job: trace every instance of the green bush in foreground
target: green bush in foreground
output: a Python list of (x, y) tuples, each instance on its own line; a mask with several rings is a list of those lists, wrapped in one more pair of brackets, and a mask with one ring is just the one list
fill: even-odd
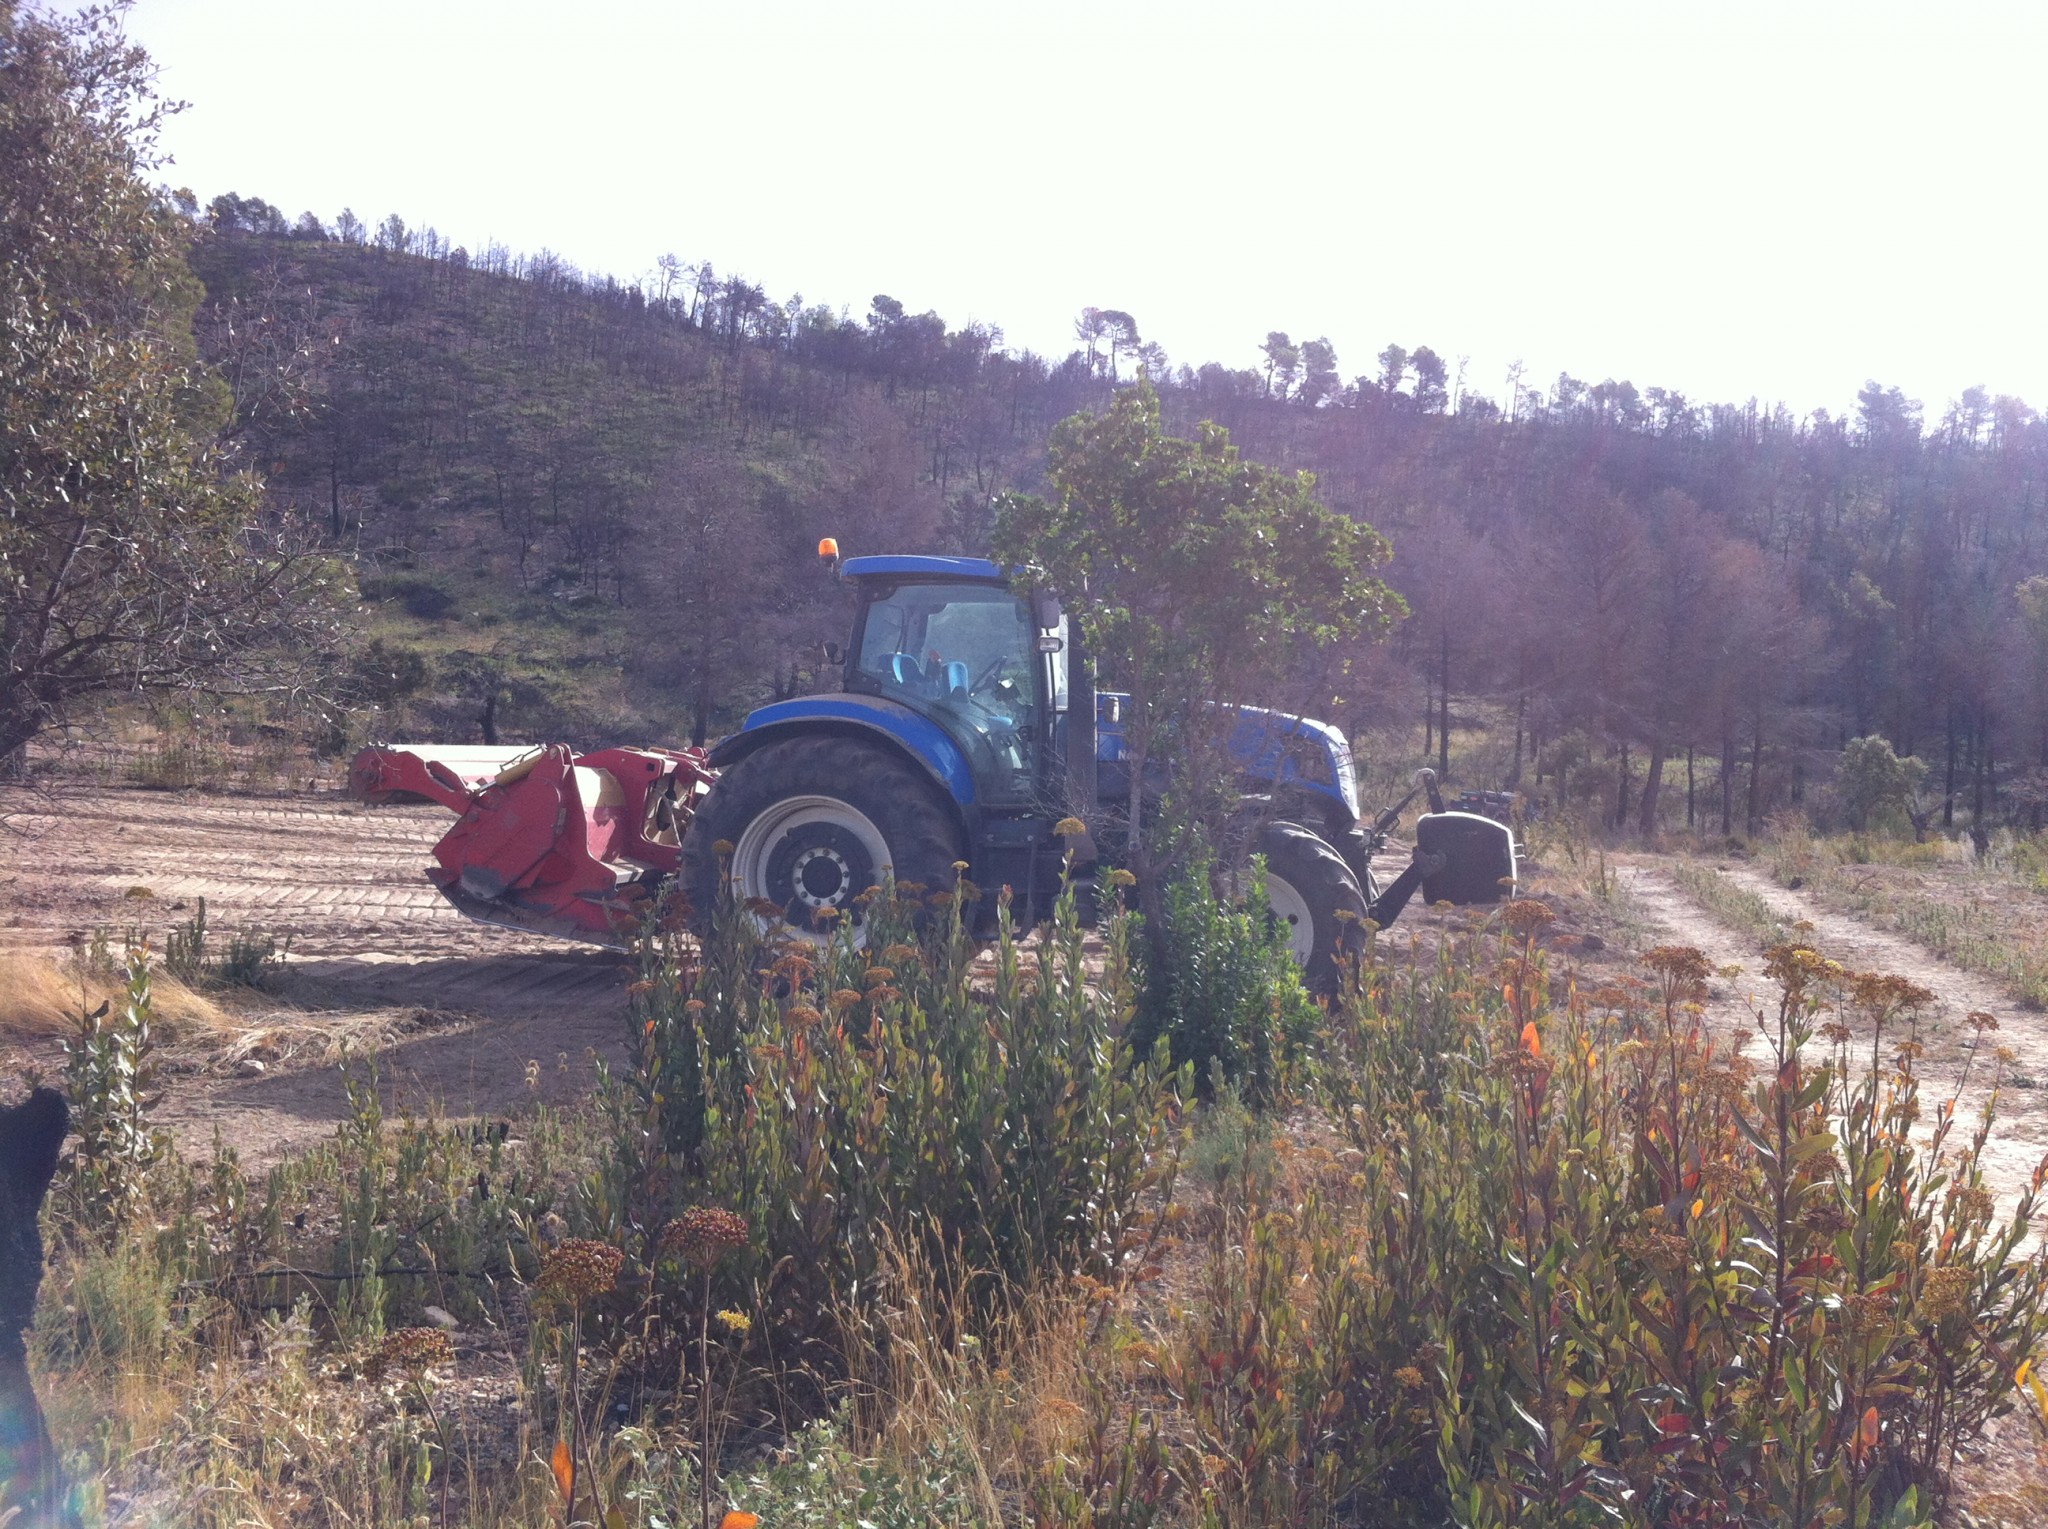
[(1228, 1082), (1251, 1106), (1263, 1108), (1278, 1104), (1313, 1032), (1315, 1010), (1278, 924), (1267, 908), (1262, 869), (1252, 868), (1241, 900), (1218, 897), (1211, 888), (1213, 863), (1206, 854), (1186, 862), (1160, 898), (1163, 940), (1141, 942), (1140, 950), (1164, 951), (1141, 963), (1134, 1040), (1141, 1052), (1163, 1037), (1176, 1064), (1186, 1066), (1206, 1089), (1217, 1081)]

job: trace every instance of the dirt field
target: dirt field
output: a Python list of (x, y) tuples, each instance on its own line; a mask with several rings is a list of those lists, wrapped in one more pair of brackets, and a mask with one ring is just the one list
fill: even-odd
[[(593, 1057), (617, 1046), (627, 965), (614, 953), (476, 924), (451, 909), (421, 875), (448, 815), (430, 807), (362, 808), (334, 794), (230, 797), (76, 785), (46, 791), (0, 790), (0, 945), (55, 950), (97, 928), (161, 937), (205, 901), (215, 941), (245, 929), (290, 942), (279, 992), (234, 1004), (235, 1033), (172, 1049), (164, 1120), (187, 1145), (204, 1148), (216, 1130), (258, 1164), (330, 1132), (346, 1101), (337, 1064), (342, 1045), (377, 1054), (390, 1106), (484, 1115), (533, 1096), (528, 1063), (536, 1062), (541, 1097), (564, 1097), (587, 1084)], [(54, 1044), (28, 1047), (30, 1063), (55, 1068)]]

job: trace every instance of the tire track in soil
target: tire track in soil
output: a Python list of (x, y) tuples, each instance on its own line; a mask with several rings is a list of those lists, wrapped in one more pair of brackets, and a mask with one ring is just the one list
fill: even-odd
[[(1974, 1131), (1979, 1112), (1990, 1096), (1994, 1046), (2006, 1046), (2018, 1056), (2010, 1072), (2037, 1076), (2048, 1072), (2048, 1015), (2026, 1011), (1995, 983), (1953, 966), (1913, 942), (1817, 906), (1805, 898), (1740, 868), (1717, 864), (1718, 873), (1761, 899), (1787, 924), (1804, 920), (1814, 927), (1806, 939), (1821, 954), (1851, 969), (1899, 975), (1932, 992), (1936, 999), (1921, 1016), (1917, 1034), (1927, 1049), (1917, 1065), (1923, 1084), (1923, 1127), (1931, 1124), (1935, 1105), (1953, 1095), (1958, 1097), (1953, 1142)], [(1633, 861), (1623, 868), (1630, 891), (1646, 920), (1666, 931), (1669, 942), (1696, 945), (1714, 966), (1741, 965), (1744, 973), (1732, 984), (1718, 983), (1707, 1007), (1711, 1021), (1730, 1030), (1753, 1030), (1756, 1009), (1775, 1000), (1762, 974), (1762, 947), (1750, 934), (1734, 931), (1690, 898), (1671, 877), (1652, 862)], [(1998, 1117), (1982, 1157), (1986, 1175), (2003, 1205), (2015, 1203), (2048, 1148), (2048, 1104), (2041, 1089), (2008, 1086), (1998, 1092)], [(1990, 1013), (1999, 1023), (1971, 1063), (1968, 1053), (1976, 1033), (1964, 1018), (1971, 1012)]]

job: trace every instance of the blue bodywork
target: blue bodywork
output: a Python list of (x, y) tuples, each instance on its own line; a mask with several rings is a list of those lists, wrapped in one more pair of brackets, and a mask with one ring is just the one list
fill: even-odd
[(852, 694), (826, 694), (775, 703), (749, 713), (740, 731), (720, 741), (710, 753), (710, 762), (721, 769), (770, 743), (791, 735), (835, 731), (865, 734), (882, 743), (896, 746), (919, 763), (938, 786), (961, 808), (973, 807), (977, 799), (976, 784), (967, 757), (950, 735), (929, 719), (888, 698)]
[[(1348, 742), (1337, 728), (1321, 721), (1263, 708), (1236, 706), (1240, 720), (1229, 741), (1230, 752), (1244, 775), (1326, 798), (1333, 808), (1340, 807), (1347, 821), (1359, 817), (1356, 777)], [(1098, 693), (1097, 759), (1104, 764), (1121, 765), (1129, 755), (1120, 715), (1128, 697), (1115, 692)]]
[(848, 578), (887, 577), (926, 577), (981, 581), (1001, 585), (1007, 582), (1004, 571), (991, 560), (977, 558), (919, 555), (869, 555), (846, 560), (841, 566), (841, 573)]
[[(972, 765), (959, 744), (939, 725), (897, 701), (856, 692), (793, 699), (758, 709), (747, 717), (740, 731), (717, 744), (710, 761), (721, 768), (783, 737), (818, 731), (862, 733), (913, 758), (968, 819), (976, 813), (978, 793)], [(1358, 817), (1357, 790), (1349, 747), (1341, 732), (1327, 723), (1262, 708), (1240, 706), (1229, 749), (1247, 777), (1320, 797), (1345, 824)], [(1002, 566), (983, 558), (919, 555), (869, 555), (843, 561), (841, 575), (854, 580), (936, 579), (1007, 586), (1011, 580)], [(1120, 717), (1124, 696), (1102, 692), (1098, 697), (1097, 760), (1116, 767), (1128, 757)], [(1107, 779), (1104, 794), (1121, 795)]]

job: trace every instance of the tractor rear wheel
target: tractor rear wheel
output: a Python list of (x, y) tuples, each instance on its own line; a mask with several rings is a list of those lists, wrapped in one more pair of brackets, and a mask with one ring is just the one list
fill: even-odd
[(1334, 848), (1307, 828), (1288, 822), (1273, 822), (1263, 829), (1254, 848), (1265, 857), (1268, 904), (1303, 972), (1304, 985), (1316, 996), (1333, 996), (1341, 987), (1341, 965), (1363, 950), (1368, 903), (1354, 875)]
[(848, 920), (864, 939), (864, 893), (889, 875), (939, 892), (954, 887), (965, 851), (950, 811), (910, 768), (856, 739), (828, 736), (799, 738), (768, 745), (724, 771), (699, 809), (683, 844), (681, 878), (698, 928), (707, 928), (728, 880), (736, 896), (769, 922), (763, 903), (780, 909), (779, 923), (816, 940), (829, 936), (836, 918)]

